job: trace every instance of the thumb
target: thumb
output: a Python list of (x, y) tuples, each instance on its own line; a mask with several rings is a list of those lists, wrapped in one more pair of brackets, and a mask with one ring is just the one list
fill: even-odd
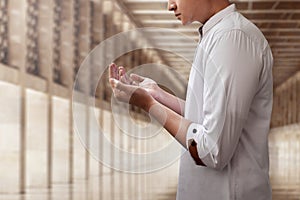
[(114, 78), (109, 78), (109, 82), (112, 88), (116, 88), (119, 81)]

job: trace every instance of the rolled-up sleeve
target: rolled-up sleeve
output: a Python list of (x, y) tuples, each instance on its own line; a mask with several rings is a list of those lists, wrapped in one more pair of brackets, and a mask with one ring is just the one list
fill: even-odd
[(259, 82), (259, 76), (262, 69), (262, 47), (257, 47), (255, 43), (246, 34), (239, 30), (231, 30), (216, 39), (211, 49), (201, 51), (207, 54), (204, 69), (203, 77), (204, 81), (203, 98), (203, 123), (193, 123), (188, 127), (186, 140), (187, 148), (195, 141), (199, 157), (206, 166), (217, 169), (223, 169), (231, 159), (237, 146), (242, 130), (248, 115), (252, 100), (257, 90)]
[(203, 135), (203, 126), (199, 124), (193, 123), (192, 122), (189, 126), (187, 131), (186, 142), (187, 147), (191, 146), (193, 140), (196, 141), (198, 141), (201, 136), (202, 133)]

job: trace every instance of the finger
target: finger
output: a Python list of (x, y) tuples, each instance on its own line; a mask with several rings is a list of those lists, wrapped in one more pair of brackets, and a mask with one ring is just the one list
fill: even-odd
[(145, 78), (139, 75), (135, 74), (130, 74), (130, 76), (133, 81), (140, 82), (144, 81)]
[(123, 82), (123, 83), (130, 84), (130, 81), (128, 80), (128, 76), (126, 75), (126, 71), (124, 67), (122, 66), (120, 66), (118, 70), (119, 76), (119, 80)]
[(118, 80), (119, 78), (118, 73), (118, 69), (115, 63), (111, 63), (109, 67), (109, 78), (113, 78)]
[(121, 65), (118, 69), (118, 71), (119, 77), (123, 76), (126, 72), (125, 68), (122, 66)]
[(120, 77), (120, 81), (123, 83), (128, 84), (130, 85), (132, 82), (128, 77), (127, 73), (126, 75), (125, 73), (124, 75)]

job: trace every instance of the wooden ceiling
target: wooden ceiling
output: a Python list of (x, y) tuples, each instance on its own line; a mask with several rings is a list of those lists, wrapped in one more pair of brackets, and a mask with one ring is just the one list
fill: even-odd
[[(237, 9), (245, 16), (258, 26), (267, 38), (272, 49), (274, 60), (273, 75), (274, 87), (278, 86), (290, 77), (300, 70), (300, 0), (235, 0), (231, 2), (236, 4)], [(173, 13), (167, 10), (167, 0), (116, 0), (125, 12), (126, 11), (133, 22), (139, 27), (154, 27), (171, 28), (189, 36), (197, 42), (198, 36), (197, 30), (200, 24), (192, 24), (184, 27), (175, 17)], [(177, 36), (167, 35), (157, 33), (152, 35), (150, 39), (155, 43), (168, 46), (166, 48), (182, 49), (185, 57), (192, 58), (194, 53), (194, 44), (179, 40)], [(168, 52), (161, 52), (162, 57), (167, 61), (170, 66), (174, 67), (187, 77), (189, 72), (190, 66), (184, 59), (176, 57)]]

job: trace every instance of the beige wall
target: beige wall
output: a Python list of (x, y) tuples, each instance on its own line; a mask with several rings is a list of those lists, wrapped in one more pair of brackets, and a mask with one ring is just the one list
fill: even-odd
[(20, 102), (19, 93), (20, 92), (19, 87), (6, 83), (0, 82), (0, 92), (1, 90), (0, 107), (0, 158), (1, 162), (0, 167), (0, 193), (9, 192), (19, 192), (19, 167), (20, 169), (19, 160), (20, 143), (19, 124), (20, 119), (19, 110), (19, 106)]

